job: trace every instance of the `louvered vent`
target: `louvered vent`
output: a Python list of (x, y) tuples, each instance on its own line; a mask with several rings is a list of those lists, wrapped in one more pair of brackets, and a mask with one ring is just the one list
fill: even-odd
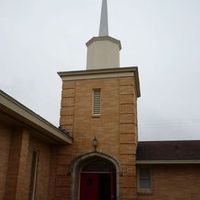
[(101, 89), (93, 89), (93, 115), (100, 115), (101, 107)]

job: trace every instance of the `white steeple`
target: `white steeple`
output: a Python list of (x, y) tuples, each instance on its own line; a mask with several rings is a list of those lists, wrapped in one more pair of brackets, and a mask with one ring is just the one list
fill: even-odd
[(118, 40), (109, 36), (108, 25), (108, 17), (107, 4), (107, 0), (102, 0), (101, 20), (100, 23), (99, 35), (100, 36), (91, 38), (86, 44), (87, 46), (87, 68), (88, 70), (95, 69), (116, 68), (120, 67), (120, 58), (121, 42)]
[(108, 13), (107, 4), (107, 0), (102, 0), (102, 5), (101, 16), (100, 27), (99, 32), (99, 36), (107, 36), (109, 35), (108, 24)]

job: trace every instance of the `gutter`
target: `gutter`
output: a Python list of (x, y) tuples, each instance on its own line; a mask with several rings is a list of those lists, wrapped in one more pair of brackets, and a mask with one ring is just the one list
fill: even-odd
[(148, 164), (153, 164), (151, 165), (158, 164), (200, 164), (200, 160), (137, 160), (136, 163), (137, 165)]

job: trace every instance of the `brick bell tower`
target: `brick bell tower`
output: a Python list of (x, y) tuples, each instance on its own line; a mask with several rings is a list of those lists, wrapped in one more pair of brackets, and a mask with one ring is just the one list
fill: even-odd
[(103, 0), (102, 7), (99, 36), (91, 39), (86, 43), (87, 47), (87, 69), (80, 71), (60, 72), (58, 73), (62, 80), (62, 99), (61, 106), (60, 125), (71, 133), (73, 140), (73, 144), (66, 147), (62, 147), (57, 151), (55, 171), (55, 184), (54, 199), (64, 200), (126, 200), (132, 200), (136, 199), (136, 165), (137, 127), (137, 99), (140, 95), (138, 71), (137, 67), (126, 67), (120, 68), (120, 55), (121, 45), (120, 41), (109, 36), (108, 31), (107, 1)]

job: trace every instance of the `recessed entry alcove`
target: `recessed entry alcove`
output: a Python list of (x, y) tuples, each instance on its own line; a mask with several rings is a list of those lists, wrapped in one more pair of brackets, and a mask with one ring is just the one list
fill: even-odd
[(118, 200), (118, 193), (119, 171), (119, 166), (117, 161), (111, 157), (101, 153), (95, 152), (94, 153), (90, 153), (79, 157), (72, 163), (71, 170), (72, 186), (71, 190), (72, 194), (72, 199), (75, 200)]

